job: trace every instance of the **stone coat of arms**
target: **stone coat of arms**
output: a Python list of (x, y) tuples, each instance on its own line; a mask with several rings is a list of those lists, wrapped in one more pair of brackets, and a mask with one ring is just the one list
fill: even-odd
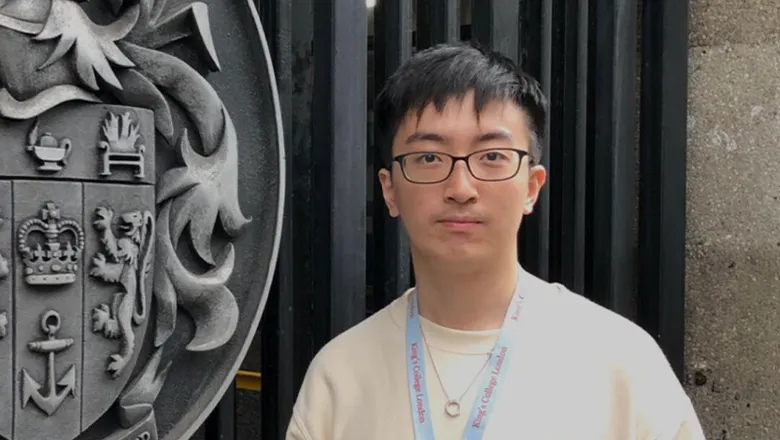
[[(241, 313), (230, 285), (237, 261), (234, 243), (254, 220), (243, 212), (239, 187), (239, 139), (229, 108), (192, 61), (173, 55), (164, 49), (179, 44), (198, 56), (198, 65), (217, 72), (220, 67), (206, 3), (178, 0), (0, 0), (0, 345), (0, 440), (71, 440), (79, 438), (160, 439), (155, 403), (181, 353), (192, 356), (222, 348), (234, 337)], [(192, 330), (175, 337), (181, 316), (187, 316)], [(217, 247), (213, 238), (217, 228), (224, 238)]]

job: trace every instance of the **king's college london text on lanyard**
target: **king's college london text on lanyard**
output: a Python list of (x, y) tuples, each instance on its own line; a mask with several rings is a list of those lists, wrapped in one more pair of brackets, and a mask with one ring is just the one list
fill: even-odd
[[(463, 435), (463, 440), (479, 440), (483, 437), (485, 428), (492, 411), (498, 392), (506, 373), (511, 351), (510, 341), (519, 323), (519, 314), (524, 299), (519, 295), (519, 283), (520, 275), (518, 275), (518, 284), (504, 318), (504, 322), (495, 345), (492, 351), (487, 375), (483, 378)], [(432, 421), (431, 422), (425, 368), (424, 355), (416, 289), (409, 294), (409, 307), (406, 326), (406, 357), (410, 403), (416, 440), (434, 440)]]

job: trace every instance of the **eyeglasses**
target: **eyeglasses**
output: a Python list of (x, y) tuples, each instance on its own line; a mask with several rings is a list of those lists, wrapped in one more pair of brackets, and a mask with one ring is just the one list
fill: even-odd
[(511, 179), (517, 174), (524, 157), (529, 153), (518, 149), (500, 148), (477, 151), (465, 156), (456, 156), (441, 152), (414, 152), (397, 155), (392, 160), (400, 164), (403, 175), (409, 182), (419, 184), (430, 184), (439, 183), (447, 180), (452, 173), (456, 162), (461, 160), (465, 162), (470, 173), (477, 180), (494, 182)]

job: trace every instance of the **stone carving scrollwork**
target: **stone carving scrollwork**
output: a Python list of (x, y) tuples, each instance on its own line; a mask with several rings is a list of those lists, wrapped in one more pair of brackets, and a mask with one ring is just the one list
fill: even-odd
[[(45, 414), (48, 433), (13, 430), (10, 439), (74, 440), (93, 427), (87, 437), (114, 440), (158, 440), (155, 400), (161, 395), (173, 360), (182, 358), (180, 350), (199, 352), (235, 348), (230, 342), (239, 324), (239, 307), (229, 286), (236, 266), (235, 240), (253, 219), (245, 214), (239, 201), (239, 144), (237, 130), (228, 108), (200, 69), (220, 70), (206, 3), (186, 0), (106, 0), (98, 2), (75, 0), (0, 0), (0, 117), (23, 125), (15, 148), (26, 169), (10, 176), (31, 182), (12, 187), (40, 185), (25, 194), (23, 215), (14, 207), (14, 281), (11, 294), (29, 299), (24, 310), (15, 308), (18, 301), (0, 303), (0, 339), (7, 337), (8, 317), (14, 319), (12, 352), (14, 383), (13, 420), (0, 418), (0, 424), (30, 427)], [(183, 41), (201, 57), (198, 61), (164, 52), (165, 47)], [(38, 331), (20, 336), (22, 323), (41, 313), (42, 339)], [(193, 321), (175, 334), (179, 312), (185, 312)], [(0, 248), (0, 280), (12, 274)], [(27, 364), (30, 359), (46, 361), (46, 376)], [(12, 43), (28, 48), (36, 56), (6, 51)], [(284, 185), (275, 185), (268, 195), (281, 198)], [(78, 136), (68, 130), (72, 119), (78, 119)], [(251, 252), (271, 244), (255, 239)], [(264, 238), (271, 231), (270, 223), (258, 229)], [(47, 196), (59, 186), (64, 195), (57, 198)], [(66, 114), (71, 106), (81, 112), (77, 118)], [(170, 429), (171, 419), (164, 416), (160, 425)], [(19, 405), (24, 413), (38, 418), (19, 418)], [(206, 405), (199, 401), (197, 411), (206, 411)], [(278, 247), (279, 225), (273, 244)], [(132, 171), (130, 178), (119, 169)], [(256, 329), (257, 320), (246, 327)]]

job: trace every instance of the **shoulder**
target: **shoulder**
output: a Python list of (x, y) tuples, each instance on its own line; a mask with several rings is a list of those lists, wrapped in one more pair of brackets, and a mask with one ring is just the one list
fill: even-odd
[(326, 343), (316, 354), (308, 367), (303, 386), (304, 390), (319, 383), (325, 384), (339, 381), (344, 378), (354, 377), (365, 365), (367, 361), (373, 359), (385, 350), (386, 341), (392, 332), (394, 323), (389, 315), (389, 311), (386, 307), (338, 335)]
[(315, 355), (308, 367), (294, 406), (290, 429), (308, 433), (301, 438), (319, 438), (326, 433), (332, 433), (340, 418), (355, 411), (355, 405), (362, 401), (361, 396), (375, 380), (375, 375), (382, 366), (387, 364), (397, 350), (403, 350), (403, 334), (390, 314), (402, 298), (391, 304), (330, 340)]
[(623, 364), (627, 367), (638, 357), (664, 357), (657, 343), (648, 332), (631, 320), (557, 283), (548, 283), (540, 281), (548, 286), (543, 293), (535, 298), (534, 312), (536, 321), (561, 340), (570, 341), (578, 346), (608, 357), (613, 361)]
[(536, 330), (548, 332), (553, 335), (550, 344), (567, 353), (563, 358), (578, 363), (583, 371), (599, 371), (611, 378), (613, 391), (623, 399), (630, 418), (634, 420), (639, 438), (690, 439), (703, 439), (700, 425), (691, 402), (660, 346), (652, 336), (636, 323), (558, 284), (549, 284), (546, 293), (537, 297), (535, 310), (541, 315), (541, 319), (534, 318), (537, 324), (544, 327)]
[(567, 358), (580, 359), (587, 365), (607, 371), (614, 379), (634, 388), (651, 380), (679, 383), (666, 356), (655, 339), (644, 329), (635, 322), (583, 296), (573, 292), (560, 284), (550, 284), (548, 291), (538, 299), (535, 310), (539, 316), (534, 317), (547, 333), (551, 334), (552, 344), (571, 354)]
[(399, 298), (393, 302), (352, 327), (339, 334), (326, 343), (315, 355), (308, 369), (311, 375), (326, 375), (331, 376), (337, 373), (347, 372), (354, 373), (364, 367), (367, 361), (373, 361), (377, 355), (386, 356), (394, 342), (402, 341), (402, 331), (394, 317), (399, 307), (403, 307), (404, 298)]

